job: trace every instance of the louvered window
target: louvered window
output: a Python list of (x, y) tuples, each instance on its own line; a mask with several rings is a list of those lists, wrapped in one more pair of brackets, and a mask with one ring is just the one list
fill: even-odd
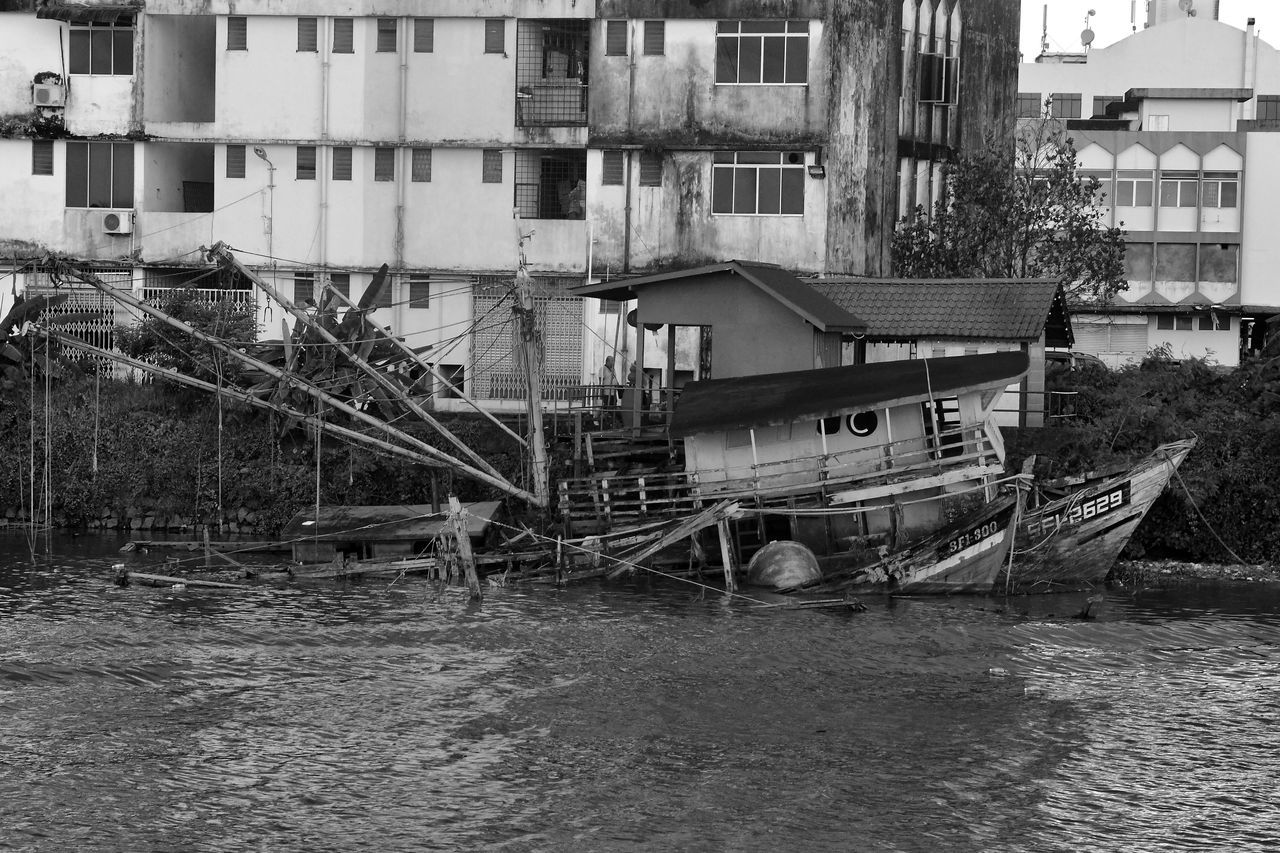
[(350, 274), (344, 272), (340, 273), (330, 273), (330, 283), (333, 289), (345, 297), (350, 298)]
[(247, 50), (247, 18), (243, 16), (232, 16), (227, 18), (227, 51), (242, 51)]
[(644, 151), (640, 156), (640, 169), (639, 182), (640, 186), (662, 186), (662, 157), (660, 153)]
[(49, 140), (32, 140), (32, 175), (54, 175), (54, 159), (53, 142)]
[(233, 179), (246, 177), (246, 145), (227, 145), (226, 150), (226, 177)]
[(394, 180), (395, 149), (388, 147), (379, 147), (375, 149), (374, 180), (378, 182), (388, 182)]
[(643, 54), (648, 55), (662, 55), (665, 51), (665, 21), (659, 20), (644, 21), (643, 38)]
[(625, 153), (620, 150), (604, 150), (602, 157), (602, 185), (623, 185), (625, 180)]
[(352, 181), (352, 148), (343, 146), (332, 148), (332, 180), (337, 181)]
[(505, 19), (487, 19), (485, 23), (485, 53), (505, 53)]
[(299, 17), (297, 23), (297, 52), (318, 52), (317, 28), (317, 19), (313, 17)]
[(434, 51), (434, 18), (415, 18), (414, 23), (414, 40), (413, 49), (415, 53), (430, 53)]
[(502, 183), (502, 152), (497, 149), (487, 149), (483, 151), (482, 176), (482, 183)]
[(333, 53), (354, 53), (354, 22), (352, 18), (335, 18), (333, 22)]
[(430, 276), (422, 274), (410, 274), (408, 278), (409, 289), (408, 308), (428, 308), (430, 304)]
[(315, 291), (315, 283), (314, 272), (294, 272), (293, 277), (293, 303), (301, 305), (309, 301), (314, 303)]
[(606, 24), (606, 55), (612, 56), (627, 55), (627, 32), (628, 22), (624, 20), (608, 20)]
[(316, 146), (298, 146), (296, 153), (296, 171), (295, 175), (297, 180), (314, 180), (316, 176)]
[(393, 18), (377, 18), (376, 52), (397, 52), (397, 20)]
[(428, 148), (412, 148), (411, 177), (412, 182), (431, 182), (432, 150)]

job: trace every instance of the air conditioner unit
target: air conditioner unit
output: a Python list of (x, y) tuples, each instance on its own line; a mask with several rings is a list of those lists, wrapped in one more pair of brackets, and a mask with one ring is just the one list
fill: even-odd
[(65, 103), (65, 93), (62, 85), (50, 83), (35, 83), (32, 89), (32, 102), (35, 107), (62, 107)]
[(133, 229), (133, 210), (113, 210), (102, 213), (102, 229), (104, 233), (124, 235), (132, 233)]

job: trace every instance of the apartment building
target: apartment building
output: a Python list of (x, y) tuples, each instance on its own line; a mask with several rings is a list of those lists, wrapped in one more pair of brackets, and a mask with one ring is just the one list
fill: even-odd
[(1113, 366), (1139, 361), (1155, 347), (1167, 347), (1175, 358), (1200, 357), (1225, 366), (1237, 365), (1242, 355), (1261, 348), (1268, 321), (1280, 312), (1280, 248), (1270, 231), (1276, 217), (1280, 116), (1280, 54), (1257, 35), (1252, 18), (1244, 31), (1216, 20), (1212, 8), (1197, 16), (1163, 2), (1150, 9), (1148, 27), (1108, 47), (1077, 54), (1044, 55), (1019, 67), (1018, 113), (1022, 119), (1039, 120), (1045, 113), (1063, 122), (1077, 149), (1082, 172), (1098, 178), (1107, 223), (1125, 228), (1128, 289), (1108, 309), (1077, 314), (1072, 321), (1078, 350), (1094, 353)]
[(29, 288), (53, 286), (28, 260), (48, 249), (94, 260), (121, 285), (151, 298), (164, 288), (189, 284), (257, 303), (266, 337), (277, 337), (282, 312), (249, 282), (213, 274), (200, 249), (222, 241), (258, 276), (301, 304), (327, 283), (357, 300), (383, 262), (393, 276), (373, 316), (463, 381), (471, 396), (514, 407), (523, 393), (510, 356), (510, 285), (521, 237), (529, 270), (538, 284), (549, 398), (566, 397), (596, 373), (607, 349), (629, 346), (625, 310), (568, 296), (569, 286), (743, 256), (813, 273), (887, 275), (892, 224), (902, 210), (937, 196), (940, 163), (1012, 117), (1018, 29), (1016, 0), (914, 0), (885, 4), (831, 0), (670, 2), (666, 0), (214, 0), (0, 0), (0, 113), (16, 117), (0, 129), (0, 183), (13, 201), (0, 210), (0, 246)]

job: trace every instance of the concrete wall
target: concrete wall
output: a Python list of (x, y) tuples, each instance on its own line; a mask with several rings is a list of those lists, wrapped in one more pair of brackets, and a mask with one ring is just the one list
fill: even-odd
[[(210, 122), (214, 120), (217, 73), (216, 34), (218, 19), (211, 16), (183, 16), (150, 14), (143, 18), (144, 57), (144, 119), (148, 121), (169, 122)], [(145, 45), (154, 44), (158, 49), (146, 50)]]

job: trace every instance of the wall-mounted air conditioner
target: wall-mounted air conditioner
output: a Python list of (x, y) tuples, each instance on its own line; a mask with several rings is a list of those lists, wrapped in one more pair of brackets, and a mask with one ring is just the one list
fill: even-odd
[(102, 213), (102, 229), (104, 233), (124, 235), (132, 233), (133, 229), (133, 210), (110, 210)]
[(62, 85), (51, 83), (34, 83), (32, 89), (32, 104), (37, 107), (62, 107), (65, 103), (65, 92)]

